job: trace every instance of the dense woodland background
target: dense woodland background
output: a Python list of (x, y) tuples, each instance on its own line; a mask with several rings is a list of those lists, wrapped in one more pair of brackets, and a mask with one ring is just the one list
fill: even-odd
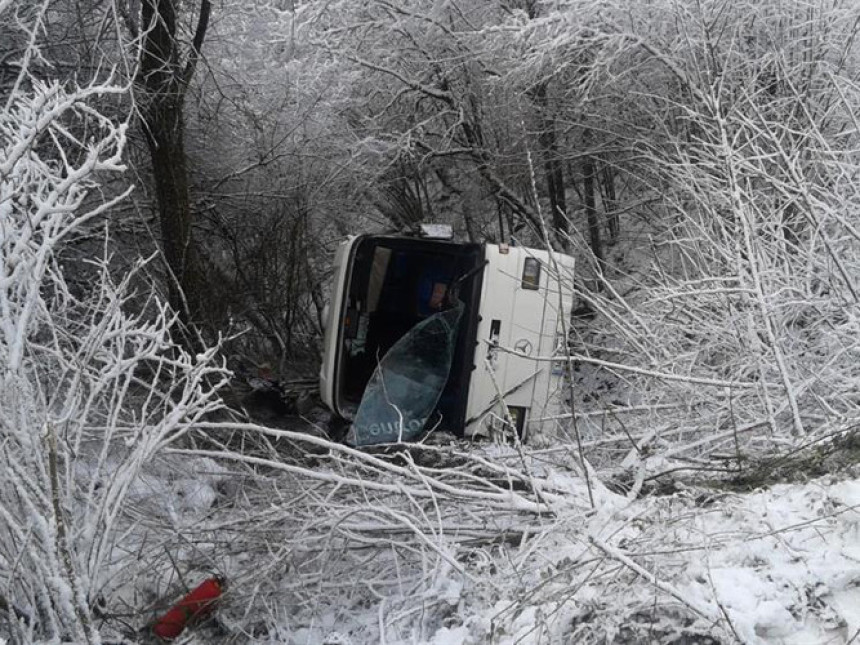
[[(160, 610), (202, 575), (220, 573), (230, 585), (221, 612), (185, 642), (339, 642), (673, 642), (792, 642), (776, 628), (789, 623), (844, 643), (860, 634), (860, 618), (827, 599), (860, 586), (856, 547), (856, 429), (860, 411), (860, 183), (859, 5), (852, 0), (368, 0), (216, 2), (209, 0), (0, 0), (0, 549), (0, 643), (137, 642)], [(423, 222), (449, 222), (460, 239), (551, 246), (576, 257), (578, 312), (570, 337), (571, 409), (554, 431), (523, 446), (430, 445), (393, 459), (332, 444), (319, 430), (262, 426), (225, 407), (233, 372), (262, 366), (284, 380), (316, 373), (331, 254), (347, 233), (411, 230)], [(706, 508), (736, 491), (827, 475), (830, 484), (728, 500), (724, 509), (797, 503), (781, 522), (747, 515), (722, 542)], [(713, 568), (691, 572), (672, 558), (708, 546), (725, 555), (735, 588), (751, 587), (737, 571), (772, 582), (749, 615), (725, 599)], [(846, 546), (828, 562), (845, 576), (825, 576), (788, 521)], [(740, 544), (773, 539), (797, 559), (773, 560), (777, 548), (752, 556)], [(803, 577), (773, 582), (796, 562), (804, 562)]]

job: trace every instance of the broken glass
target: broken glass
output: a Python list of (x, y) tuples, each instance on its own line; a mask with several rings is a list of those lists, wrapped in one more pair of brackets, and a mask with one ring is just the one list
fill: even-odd
[(354, 421), (347, 436), (347, 441), (355, 446), (411, 441), (419, 436), (436, 406), (447, 382), (452, 363), (459, 322), (464, 309), (464, 303), (457, 301), (454, 307), (428, 317), (417, 324), (395, 343), (379, 362), (365, 390)]

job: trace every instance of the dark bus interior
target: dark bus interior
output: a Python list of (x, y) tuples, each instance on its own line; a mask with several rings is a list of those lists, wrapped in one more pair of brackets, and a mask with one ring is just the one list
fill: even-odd
[(359, 240), (354, 248), (341, 328), (337, 402), (341, 413), (348, 418), (353, 416), (378, 362), (397, 341), (420, 321), (452, 305), (452, 296), (460, 299), (465, 307), (459, 326), (450, 377), (427, 427), (438, 424), (439, 428), (460, 434), (465, 420), (466, 396), (473, 366), (478, 320), (478, 309), (484, 262), (482, 246), (475, 244), (461, 244), (438, 240), (385, 237), (367, 237)]

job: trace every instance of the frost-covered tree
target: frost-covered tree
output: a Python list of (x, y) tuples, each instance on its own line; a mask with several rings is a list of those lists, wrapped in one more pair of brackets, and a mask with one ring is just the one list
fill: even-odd
[(856, 423), (855, 366), (849, 355), (855, 350), (858, 208), (852, 175), (856, 171), (855, 84), (850, 74), (857, 62), (857, 7), (849, 1), (812, 9), (804, 3), (711, 4), (606, 7), (604, 28), (624, 49), (603, 64), (601, 92), (590, 91), (586, 102), (603, 132), (614, 132), (623, 147), (614, 154), (620, 170), (640, 182), (639, 196), (651, 204), (641, 219), (642, 242), (633, 274), (603, 273), (607, 297), (583, 294), (611, 324), (580, 360), (616, 374), (620, 387), (612, 399), (649, 412), (647, 426), (632, 453), (626, 445), (633, 417), (618, 418), (619, 450), (629, 466), (658, 445), (663, 448), (646, 459), (652, 470), (699, 467), (679, 462), (689, 453), (730, 455), (736, 469), (744, 470), (747, 452), (770, 451), (808, 436), (838, 432)]
[[(528, 225), (535, 233), (541, 229), (526, 171), (527, 165), (523, 145), (522, 107), (511, 87), (504, 83), (504, 63), (510, 56), (510, 40), (498, 35), (505, 27), (507, 12), (500, 6), (483, 3), (444, 4), (421, 2), (395, 3), (376, 1), (364, 4), (336, 3), (323, 6), (306, 5), (299, 16), (303, 28), (299, 33), (315, 46), (320, 64), (330, 70), (329, 77), (351, 101), (341, 113), (350, 134), (351, 163), (377, 169), (371, 189), (377, 191), (370, 201), (384, 213), (393, 214), (395, 226), (411, 225), (416, 217), (433, 218), (435, 210), (452, 219), (473, 239), (500, 235), (494, 202), (513, 215), (518, 229)], [(490, 198), (480, 202), (469, 196), (475, 193)]]
[(107, 239), (96, 223), (130, 193), (130, 188), (116, 195), (102, 191), (105, 179), (123, 172), (128, 122), (109, 117), (99, 108), (128, 90), (110, 77), (83, 85), (38, 77), (30, 66), (40, 55), (42, 13), (17, 12), (13, 2), (0, 3), (0, 22), (21, 28), (23, 47), (15, 61), (18, 72), (0, 104), (0, 613), (0, 640), (100, 643), (93, 607), (101, 595), (108, 592), (123, 558), (115, 549), (128, 495), (141, 468), (161, 448), (183, 434), (196, 419), (219, 404), (213, 393), (221, 372), (210, 366), (211, 352), (192, 357), (171, 343), (170, 332), (176, 318), (164, 303), (133, 291), (136, 270), (115, 283), (108, 268), (109, 246), (105, 240), (104, 257), (90, 259), (92, 279), (86, 284), (71, 283), (61, 252), (80, 233)]
[(246, 331), (231, 344), (231, 351), (281, 365), (314, 359), (323, 301), (321, 287), (330, 257), (332, 241), (361, 225), (362, 216), (355, 182), (337, 169), (344, 153), (342, 133), (333, 114), (340, 104), (327, 82), (324, 70), (317, 69), (305, 43), (295, 37), (294, 13), (269, 4), (251, 7), (235, 6), (214, 22), (207, 35), (207, 51), (198, 80), (189, 90), (186, 131), (191, 196), (196, 213), (194, 225), (200, 270), (219, 297), (206, 303), (206, 318), (214, 327), (232, 325)]

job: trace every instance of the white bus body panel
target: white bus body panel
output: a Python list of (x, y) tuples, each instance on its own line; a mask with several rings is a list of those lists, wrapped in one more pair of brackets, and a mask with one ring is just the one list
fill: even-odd
[[(520, 408), (526, 415), (521, 427), (525, 436), (540, 430), (562, 412), (564, 397), (564, 363), (548, 361), (561, 350), (572, 308), (574, 260), (571, 256), (523, 247), (511, 247), (502, 251), (498, 245), (486, 244), (485, 256), (488, 261), (484, 273), (474, 369), (468, 395), (465, 435), (492, 433), (492, 428), (506, 418), (506, 412), (499, 399), (500, 392), (510, 413), (510, 408)], [(540, 262), (540, 276), (537, 290), (523, 285), (525, 264), (529, 257)]]

